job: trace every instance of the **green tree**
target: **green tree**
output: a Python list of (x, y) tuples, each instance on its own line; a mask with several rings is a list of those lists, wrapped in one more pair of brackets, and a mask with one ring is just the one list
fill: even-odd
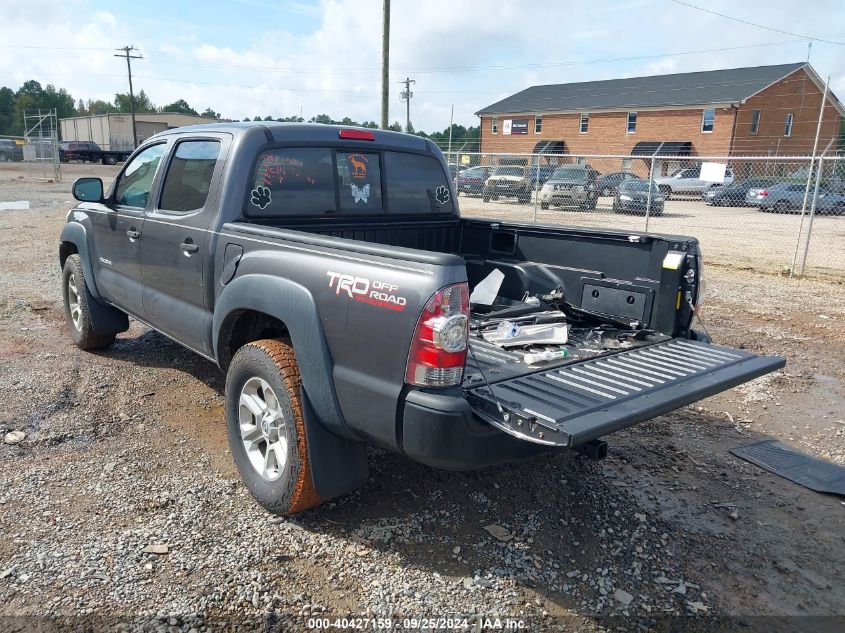
[(394, 131), (401, 132), (402, 130), (402, 126), (398, 121), (394, 121), (388, 128), (389, 130)]
[(117, 108), (111, 103), (101, 100), (92, 100), (88, 99), (85, 110), (82, 114), (93, 115), (99, 115), (117, 112)]
[(212, 108), (208, 107), (199, 116), (205, 117), (219, 119), (221, 118), (221, 114), (213, 110)]
[(16, 110), (15, 106), (16, 98), (15, 92), (11, 89), (3, 86), (0, 90), (0, 133), (5, 134), (15, 134), (14, 117)]
[[(143, 88), (134, 98), (136, 113), (145, 112), (157, 112), (156, 108), (144, 91)], [(127, 113), (131, 111), (130, 98), (129, 93), (115, 93), (114, 105), (118, 112)]]
[(190, 107), (190, 105), (183, 99), (178, 99), (178, 100), (170, 104), (161, 107), (160, 111), (165, 112), (178, 113), (192, 115), (198, 115), (197, 111)]

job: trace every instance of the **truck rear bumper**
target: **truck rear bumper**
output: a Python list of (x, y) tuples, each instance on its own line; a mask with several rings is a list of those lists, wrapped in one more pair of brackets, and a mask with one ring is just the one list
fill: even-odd
[(415, 461), (443, 470), (467, 470), (525, 458), (549, 451), (549, 447), (520, 440), (474, 417), (468, 401), (460, 396), (451, 396), (411, 390), (405, 399), (402, 423), (402, 444), (404, 452)]

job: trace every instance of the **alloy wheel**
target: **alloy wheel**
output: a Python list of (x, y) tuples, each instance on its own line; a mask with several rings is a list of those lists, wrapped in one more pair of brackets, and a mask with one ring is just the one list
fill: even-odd
[(241, 438), (246, 453), (251, 465), (262, 478), (268, 481), (273, 481), (281, 477), (287, 463), (288, 455), (288, 437), (285, 418), (279, 400), (268, 382), (258, 377), (252, 377), (244, 383), (239, 398), (239, 425)]

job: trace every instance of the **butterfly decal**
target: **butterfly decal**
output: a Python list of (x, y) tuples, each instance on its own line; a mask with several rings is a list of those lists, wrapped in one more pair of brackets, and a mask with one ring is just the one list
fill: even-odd
[(434, 198), (440, 205), (444, 205), (449, 202), (450, 198), (450, 194), (448, 188), (444, 186), (440, 186), (435, 189)]
[(360, 202), (367, 204), (370, 193), (370, 184), (366, 184), (360, 187), (354, 184), (349, 185), (351, 189), (351, 193), (356, 204)]

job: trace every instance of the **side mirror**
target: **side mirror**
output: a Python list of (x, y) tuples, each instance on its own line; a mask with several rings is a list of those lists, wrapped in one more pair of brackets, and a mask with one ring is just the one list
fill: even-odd
[(72, 194), (77, 200), (85, 202), (102, 202), (104, 198), (103, 193), (103, 181), (99, 178), (94, 178), (88, 177), (86, 178), (80, 178), (75, 181), (72, 188)]

